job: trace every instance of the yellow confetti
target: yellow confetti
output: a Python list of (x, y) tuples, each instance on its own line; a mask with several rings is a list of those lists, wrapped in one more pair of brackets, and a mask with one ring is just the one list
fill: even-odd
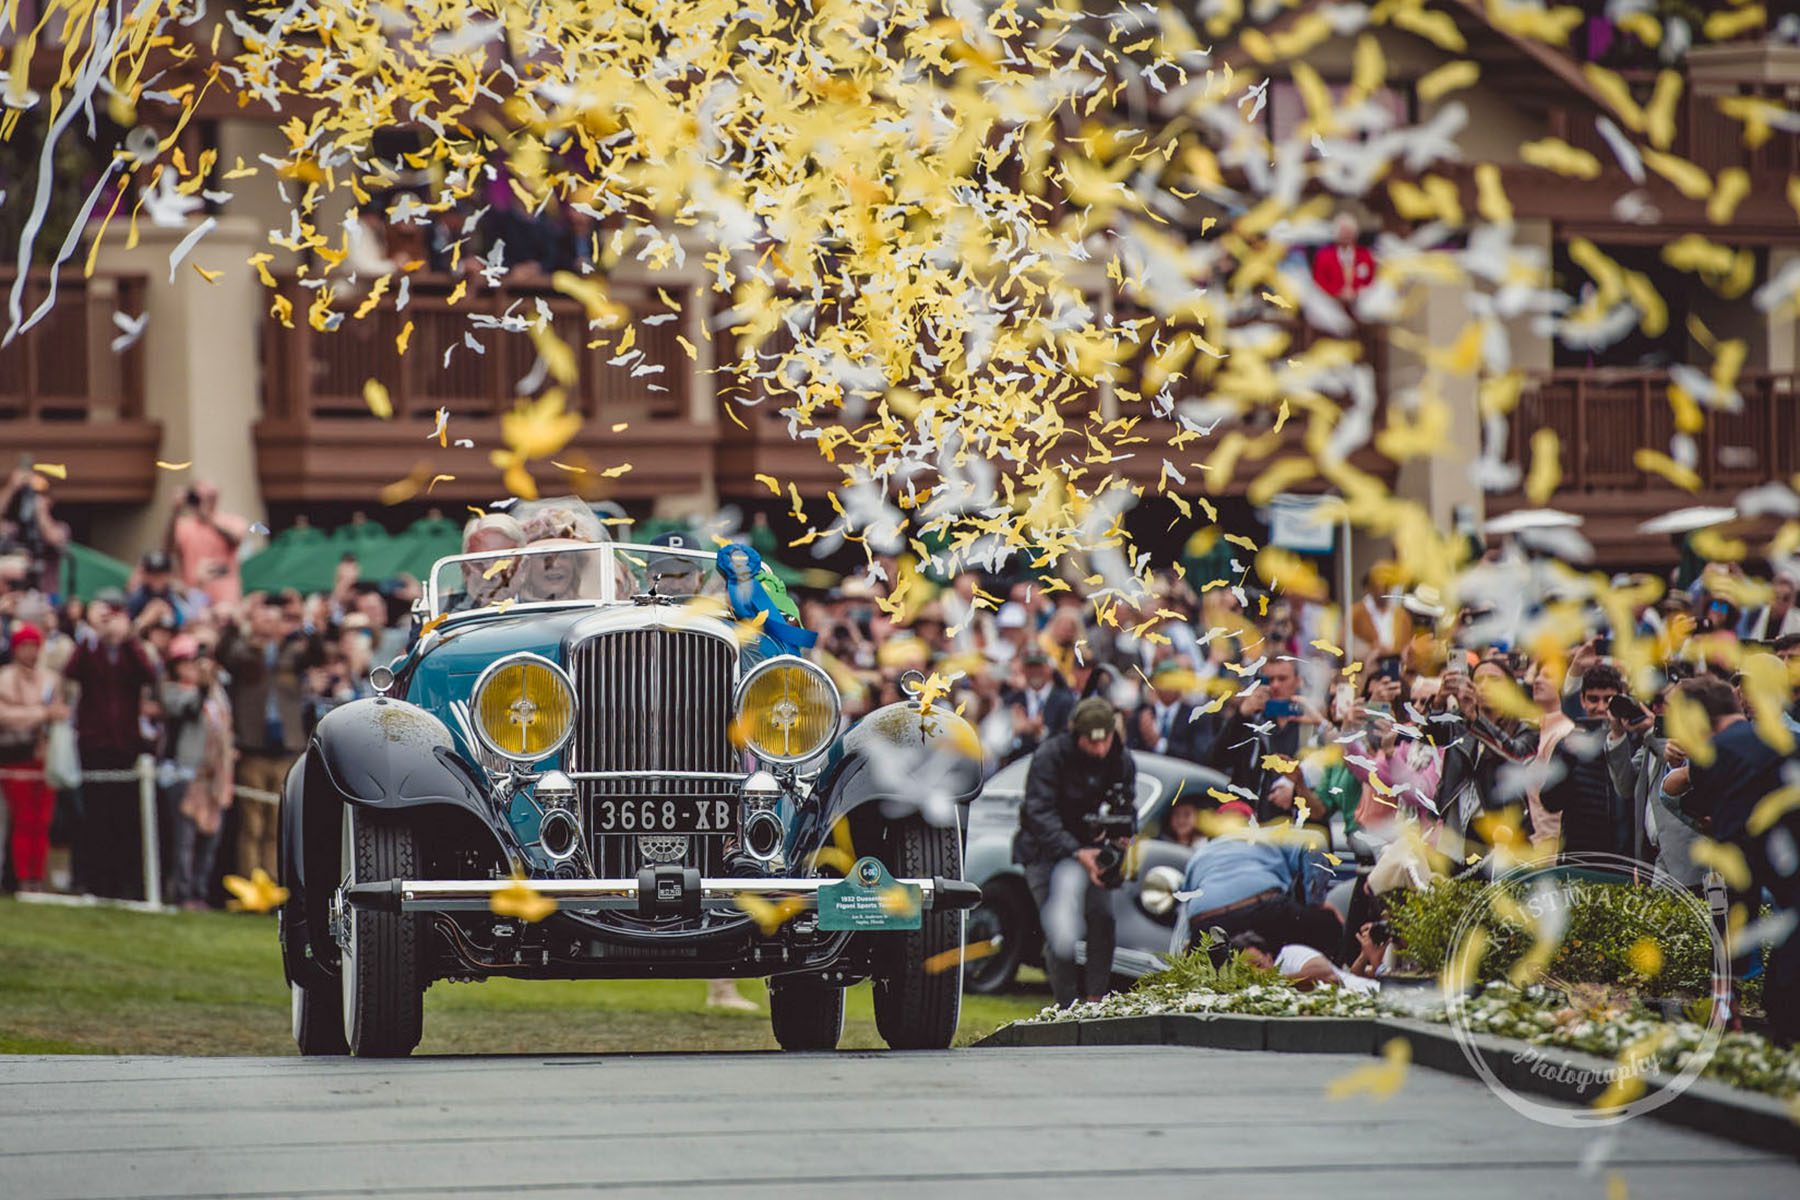
[(431, 479), (425, 488), (428, 495), (433, 489), (438, 482), (448, 482), (456, 480), (456, 476), (452, 474), (436, 474)]
[(180, 471), (189, 469), (193, 465), (191, 460), (178, 462), (160, 460), (156, 460), (155, 465), (158, 469), (172, 471)]
[(363, 389), (363, 397), (368, 408), (378, 419), (387, 420), (392, 418), (393, 410), (390, 396), (387, 387), (375, 379), (370, 379), (365, 382)]
[(1383, 1046), (1380, 1062), (1355, 1068), (1331, 1081), (1326, 1088), (1326, 1098), (1338, 1100), (1364, 1094), (1377, 1101), (1384, 1101), (1397, 1094), (1404, 1084), (1411, 1060), (1410, 1042), (1402, 1037), (1390, 1038)]
[(1452, 948), (1452, 952), (1446, 957), (1439, 982), (1441, 991), (1448, 996), (1465, 994), (1480, 978), (1480, 965), (1489, 943), (1489, 937), (1485, 928), (1476, 925)]
[(505, 887), (496, 889), (490, 893), (489, 908), (497, 916), (519, 919), (531, 924), (538, 923), (557, 911), (558, 905), (554, 899), (540, 894), (527, 886), (525, 880), (516, 877)]
[(1555, 138), (1545, 138), (1521, 145), (1519, 151), (1522, 161), (1558, 174), (1581, 179), (1597, 179), (1601, 172), (1600, 162), (1594, 155)]
[(925, 959), (922, 964), (923, 972), (928, 975), (936, 975), (955, 968), (962, 964), (979, 960), (997, 953), (1001, 947), (1002, 939), (997, 936), (989, 940), (970, 943), (940, 952)]
[(1644, 164), (1671, 182), (1683, 195), (1692, 200), (1706, 199), (1713, 190), (1712, 180), (1704, 170), (1691, 162), (1675, 155), (1653, 150), (1643, 150)]
[(66, 480), (68, 474), (66, 465), (50, 463), (32, 463), (32, 469), (47, 476), (61, 480)]
[(1707, 16), (1702, 27), (1702, 32), (1708, 40), (1721, 42), (1730, 41), (1744, 34), (1762, 27), (1767, 18), (1764, 6), (1760, 4), (1747, 4), (1740, 7), (1715, 10)]
[(225, 876), (222, 882), (233, 898), (229, 906), (235, 910), (257, 913), (266, 913), (282, 905), (289, 897), (289, 890), (277, 884), (264, 868), (256, 867), (248, 878), (234, 874)]
[(1505, 225), (1513, 223), (1514, 215), (1513, 207), (1503, 187), (1499, 168), (1493, 163), (1481, 163), (1475, 168), (1474, 175), (1477, 186), (1477, 211), (1483, 219), (1495, 224)]
[(805, 902), (797, 897), (788, 897), (772, 902), (752, 893), (744, 892), (734, 896), (733, 903), (754, 921), (764, 936), (772, 935), (793, 918), (806, 910)]
[(403, 356), (407, 353), (414, 327), (414, 321), (408, 320), (396, 337), (395, 344), (397, 353)]
[(1539, 506), (1546, 504), (1561, 482), (1560, 438), (1551, 428), (1541, 428), (1533, 433), (1531, 440), (1531, 467), (1525, 483), (1525, 492), (1532, 504)]
[(1739, 204), (1750, 192), (1751, 184), (1749, 173), (1740, 167), (1730, 167), (1720, 173), (1706, 208), (1708, 220), (1714, 224), (1729, 224)]
[(190, 264), (196, 273), (200, 275), (203, 280), (209, 284), (216, 284), (218, 280), (223, 274), (223, 270), (214, 270), (210, 271), (202, 267), (197, 263)]
[(1461, 60), (1445, 64), (1429, 72), (1417, 81), (1415, 88), (1418, 98), (1425, 103), (1434, 103), (1451, 92), (1473, 86), (1480, 78), (1480, 67), (1473, 61)]
[(1701, 486), (1701, 478), (1693, 469), (1677, 463), (1664, 453), (1646, 448), (1640, 448), (1634, 452), (1633, 462), (1639, 471), (1660, 476), (1675, 486), (1689, 492), (1697, 492)]

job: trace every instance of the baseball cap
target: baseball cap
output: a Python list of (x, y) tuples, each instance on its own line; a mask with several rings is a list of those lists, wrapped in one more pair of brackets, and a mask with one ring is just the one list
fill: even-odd
[(1021, 656), (1021, 660), (1024, 665), (1045, 665), (1051, 662), (1050, 656), (1042, 647), (1034, 645), (1024, 649)]
[(165, 551), (153, 550), (142, 555), (141, 563), (143, 570), (150, 573), (163, 573), (171, 570), (171, 561), (169, 556)]
[(1069, 729), (1078, 738), (1096, 737), (1114, 732), (1116, 728), (1116, 711), (1109, 701), (1100, 696), (1090, 696), (1080, 701), (1075, 707), (1070, 718)]
[[(685, 573), (699, 573), (705, 564), (699, 559), (677, 554), (658, 554), (648, 557), (648, 570), (662, 574)], [(673, 550), (698, 551), (704, 549), (693, 534), (683, 531), (667, 531), (651, 540), (650, 545)]]
[(996, 620), (997, 626), (1002, 629), (1016, 629), (1025, 628), (1028, 622), (1027, 614), (1025, 608), (1018, 603), (1009, 601), (1001, 606), (998, 612)]
[(10, 645), (15, 650), (25, 644), (42, 644), (44, 640), (42, 632), (33, 625), (28, 623), (19, 623), (13, 629), (10, 640)]

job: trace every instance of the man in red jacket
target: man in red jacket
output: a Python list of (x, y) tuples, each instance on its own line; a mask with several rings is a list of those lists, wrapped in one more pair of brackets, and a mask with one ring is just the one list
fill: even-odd
[(1376, 267), (1370, 250), (1358, 244), (1358, 226), (1355, 218), (1347, 213), (1339, 216), (1336, 225), (1336, 240), (1334, 244), (1322, 248), (1313, 260), (1313, 278), (1318, 287), (1332, 297), (1347, 302), (1372, 283)]

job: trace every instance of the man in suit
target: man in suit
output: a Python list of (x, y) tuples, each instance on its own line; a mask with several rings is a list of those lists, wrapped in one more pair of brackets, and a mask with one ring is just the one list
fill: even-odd
[(1183, 697), (1184, 686), (1190, 675), (1177, 660), (1170, 659), (1158, 664), (1152, 675), (1150, 698), (1135, 710), (1131, 723), (1129, 743), (1132, 749), (1149, 751), (1198, 762), (1206, 761), (1221, 724), (1219, 714), (1195, 715), (1195, 705), (1186, 702)]
[(1321, 290), (1334, 298), (1347, 303), (1374, 281), (1375, 265), (1371, 250), (1358, 244), (1358, 228), (1356, 219), (1346, 212), (1337, 218), (1335, 243), (1322, 248), (1313, 259), (1313, 280)]
[(1009, 762), (1033, 752), (1045, 738), (1065, 729), (1076, 703), (1075, 693), (1055, 670), (1048, 654), (1036, 643), (1028, 643), (1021, 654), (1022, 686), (1009, 688), (1001, 698), (1012, 714), (1013, 740), (1006, 758)]

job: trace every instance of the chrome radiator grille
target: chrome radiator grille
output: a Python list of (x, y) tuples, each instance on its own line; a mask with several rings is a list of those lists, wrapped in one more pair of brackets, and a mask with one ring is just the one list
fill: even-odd
[[(737, 659), (736, 646), (720, 638), (689, 630), (645, 629), (600, 634), (574, 647), (568, 662), (580, 703), (579, 725), (567, 754), (572, 771), (739, 771), (739, 756), (731, 745), (729, 733)], [(603, 797), (665, 798), (689, 796), (736, 796), (735, 788), (719, 780), (649, 779), (581, 781), (580, 792), (595, 868), (602, 877), (631, 877), (646, 863), (638, 835), (596, 832), (595, 805)], [(721, 870), (726, 839), (736, 824), (734, 803), (732, 829), (726, 834), (689, 835), (684, 864), (708, 874)]]

